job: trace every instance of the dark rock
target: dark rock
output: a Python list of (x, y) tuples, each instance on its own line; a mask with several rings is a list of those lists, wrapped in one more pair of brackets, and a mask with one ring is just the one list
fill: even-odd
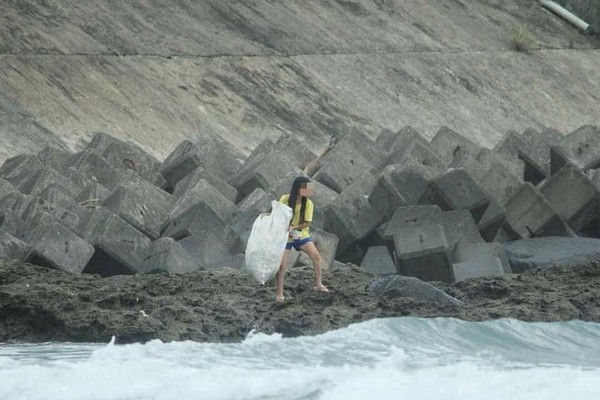
[(429, 317), (454, 317), (472, 321), (488, 320), (492, 318), (516, 318), (528, 321), (563, 321), (575, 318), (599, 322), (598, 303), (600, 296), (600, 264), (593, 262), (586, 265), (533, 270), (518, 274), (471, 279), (455, 284), (432, 283), (428, 284), (404, 277), (391, 276), (376, 286), (385, 294), (375, 295), (369, 290), (374, 277), (361, 268), (336, 262), (332, 269), (324, 272), (324, 283), (331, 289), (330, 293), (313, 292), (313, 270), (307, 266), (288, 269), (285, 284), (286, 303), (274, 306), (274, 285), (261, 286), (243, 271), (226, 268), (213, 269), (184, 274), (117, 276), (107, 279), (86, 275), (80, 275), (27, 265), (16, 261), (0, 261), (0, 341), (17, 340), (24, 342), (68, 341), (73, 342), (108, 342), (113, 334), (119, 343), (145, 342), (154, 339), (165, 341), (241, 342), (252, 328), (268, 334), (276, 332), (298, 335), (315, 335), (369, 319), (402, 316)]

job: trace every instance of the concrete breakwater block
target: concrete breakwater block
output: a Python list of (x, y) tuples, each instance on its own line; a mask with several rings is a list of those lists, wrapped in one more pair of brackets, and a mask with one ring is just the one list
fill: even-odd
[(79, 202), (74, 199), (63, 187), (57, 184), (51, 184), (38, 194), (38, 197), (45, 200), (49, 203), (71, 212), (77, 215), (79, 221), (86, 219), (89, 215), (90, 211), (86, 208), (81, 206)]
[(384, 219), (389, 219), (393, 214), (397, 208), (408, 205), (401, 192), (401, 187), (396, 181), (398, 166), (393, 165), (385, 168), (379, 176), (368, 199), (371, 204), (381, 213)]
[(59, 223), (75, 233), (79, 232), (78, 228), (80, 220), (78, 215), (51, 202), (42, 198), (37, 197), (32, 199), (21, 217), (25, 224), (23, 231), (30, 240), (37, 237), (46, 230), (47, 226), (43, 223), (43, 219), (36, 218), (43, 213), (51, 216), (51, 220)]
[(7, 209), (12, 210), (15, 214), (21, 218), (23, 214), (29, 205), (33, 198), (32, 196), (22, 194), (16, 190), (15, 190), (0, 199), (0, 209)]
[(396, 145), (397, 149), (391, 152), (379, 165), (379, 169), (382, 169), (389, 165), (395, 164), (404, 165), (412, 165), (419, 164), (430, 168), (438, 173), (445, 170), (446, 166), (433, 147), (426, 141), (415, 134), (410, 134), (401, 143)]
[(18, 188), (22, 193), (37, 196), (50, 185), (58, 186), (72, 197), (80, 193), (84, 188), (52, 168), (48, 168), (46, 167), (38, 174), (33, 177), (28, 181), (21, 184)]
[(386, 246), (373, 246), (368, 249), (364, 257), (360, 266), (366, 270), (366, 271), (375, 275), (388, 275), (397, 274), (396, 268), (394, 263)]
[(54, 223), (47, 228), (45, 232), (38, 237), (32, 244), (28, 254), (24, 257), (24, 261), (33, 264), (52, 268), (74, 273), (81, 273), (94, 253), (94, 248), (84, 240), (78, 237), (59, 223)]
[(3, 179), (0, 179), (0, 199), (4, 198), (7, 195), (15, 191), (17, 191), (16, 190), (12, 184), (11, 184), (7, 181)]
[(152, 182), (156, 179), (156, 175), (160, 169), (161, 163), (148, 153), (134, 143), (122, 141), (102, 132), (97, 132), (85, 149), (95, 152), (102, 157), (114, 168), (134, 171), (146, 180)]
[(160, 172), (172, 188), (175, 188), (178, 182), (198, 167), (202, 167), (221, 179), (226, 180), (231, 176), (237, 173), (241, 167), (240, 156), (234, 148), (223, 141), (213, 136), (205, 135), (195, 142), (189, 140), (185, 140), (179, 144), (167, 158), (163, 161)]
[(29, 251), (29, 247), (27, 244), (11, 234), (0, 227), (0, 259), (14, 259), (23, 260)]
[(191, 188), (174, 201), (167, 218), (163, 225), (167, 224), (179, 217), (193, 206), (199, 203), (204, 203), (214, 211), (223, 221), (228, 222), (232, 220), (237, 214), (238, 210), (234, 203), (226, 198), (214, 187), (207, 181), (207, 180), (201, 179)]
[(556, 266), (573, 266), (600, 259), (600, 239), (593, 238), (549, 237), (540, 237), (542, 238), (524, 239), (503, 244), (508, 260), (514, 272), (522, 272), (529, 269)]
[(180, 240), (190, 236), (204, 232), (210, 232), (219, 237), (224, 237), (226, 230), (227, 224), (216, 211), (204, 202), (200, 202), (187, 209), (177, 217), (173, 219), (163, 232), (162, 237), (171, 237), (176, 240)]
[(477, 261), (483, 259), (488, 260), (492, 258), (498, 258), (502, 266), (503, 273), (511, 273), (512, 271), (510, 264), (508, 260), (504, 246), (499, 243), (475, 243), (463, 242), (457, 244), (452, 251), (451, 256), (453, 263), (459, 263), (473, 261)]
[(436, 205), (418, 205), (416, 206), (411, 206), (401, 207), (397, 209), (392, 217), (388, 222), (385, 228), (384, 235), (384, 240), (389, 241), (393, 240), (393, 236), (398, 229), (402, 229), (431, 224), (440, 224), (442, 220), (442, 210)]
[(314, 179), (338, 193), (342, 193), (345, 189), (351, 185), (366, 172), (369, 172), (373, 166), (349, 141), (340, 141), (320, 162), (318, 171), (313, 176)]
[(15, 156), (5, 161), (0, 170), (0, 177), (17, 189), (24, 186), (28, 185), (30, 181), (37, 179), (45, 167), (36, 156), (31, 154), (25, 154), (23, 155)]
[(600, 203), (600, 192), (598, 188), (580, 169), (569, 163), (565, 165), (551, 177), (540, 187), (540, 191), (557, 212), (569, 225), (573, 230), (578, 230), (587, 223), (598, 215)]
[(551, 147), (559, 144), (563, 140), (563, 135), (559, 132), (553, 129), (546, 129), (539, 131), (529, 128), (524, 131), (521, 136), (524, 148), (519, 149), (519, 158), (525, 161), (526, 168), (524, 171), (524, 180), (536, 184), (546, 177), (550, 176), (550, 151)]
[(66, 167), (71, 167), (79, 171), (83, 175), (92, 181), (96, 181), (106, 188), (110, 190), (114, 189), (121, 179), (122, 170), (115, 170), (104, 158), (89, 149), (75, 154), (68, 160)]
[(503, 208), (499, 206), (495, 200), (491, 199), (490, 203), (480, 221), (477, 226), (482, 238), (487, 242), (493, 241), (497, 234), (499, 230), (505, 222), (505, 212)]
[(489, 204), (490, 200), (484, 190), (467, 173), (464, 169), (453, 169), (431, 180), (428, 188), (423, 195), (420, 201), (421, 204), (437, 204), (443, 211), (456, 210), (469, 210), (473, 216), (476, 223), (480, 220)]
[(277, 151), (273, 151), (268, 153), (261, 157), (245, 163), (241, 171), (228, 182), (238, 190), (238, 197), (237, 202), (242, 200), (253, 191), (258, 188), (268, 191), (272, 186), (289, 173), (294, 173), (298, 176), (302, 175), (302, 171), (287, 157), (283, 154)]
[(166, 214), (170, 211), (172, 206), (176, 199), (177, 198), (141, 176), (136, 171), (130, 170), (124, 170), (120, 179), (118, 186), (122, 186), (136, 192), (147, 199), (148, 201), (152, 201), (153, 204), (160, 209), (161, 213)]
[[(436, 170), (419, 163), (401, 165), (395, 164), (387, 166), (381, 173), (378, 181), (369, 199), (374, 206), (381, 210), (384, 215), (388, 215), (390, 209), (393, 212), (387, 218), (391, 217), (394, 211), (398, 208), (397, 204), (404, 202), (404, 205), (417, 205), (420, 199), (427, 188), (430, 180), (437, 175)], [(391, 198), (387, 202), (386, 198)]]
[[(392, 262), (397, 273), (402, 270), (425, 279), (453, 281), (456, 270), (460, 278), (466, 269), (453, 269), (453, 265), (480, 261), (469, 258), (454, 259), (455, 250), (465, 245), (551, 235), (595, 234), (588, 225), (599, 219), (600, 193), (594, 179), (596, 127), (583, 127), (563, 139), (557, 131), (526, 130), (522, 134), (508, 133), (496, 152), (479, 147), (452, 130), (442, 127), (431, 142), (408, 126), (397, 132), (383, 131), (375, 142), (357, 131), (341, 136), (336, 146), (319, 160), (312, 179), (317, 189), (312, 232), (325, 264), (340, 260), (360, 264), (372, 256), (370, 248), (387, 248), (387, 263)], [(0, 166), (0, 210), (4, 210), (0, 229), (26, 245), (34, 245), (56, 224), (93, 245), (95, 251), (83, 271), (106, 275), (151, 270), (181, 270), (179, 260), (192, 258), (193, 268), (208, 268), (229, 263), (237, 266), (236, 259), (243, 253), (253, 221), (260, 212), (269, 212), (270, 201), (288, 192), (294, 177), (303, 175), (300, 166), (317, 159), (310, 146), (285, 133), (275, 143), (265, 139), (242, 164), (240, 154), (220, 144), (218, 137), (198, 137), (180, 144), (162, 164), (134, 144), (98, 132), (84, 150), (74, 154), (49, 147), (36, 154), (13, 157)], [(437, 256), (423, 264), (415, 261), (427, 254)]]
[(551, 158), (551, 166), (552, 174), (556, 173), (562, 168), (562, 164), (565, 160), (571, 162), (585, 172), (589, 169), (595, 169), (600, 167), (600, 127), (589, 125), (585, 125), (577, 129), (562, 139), (560, 143), (553, 147), (555, 153), (553, 161)]
[(83, 271), (85, 273), (98, 274), (104, 277), (108, 276), (126, 274), (135, 274), (140, 263), (146, 253), (151, 243), (150, 239), (124, 220), (103, 207), (99, 207), (94, 210), (84, 230), (86, 234), (85, 240), (94, 247), (95, 252)]
[(506, 155), (483, 147), (477, 156), (477, 161), (482, 165), (485, 170), (489, 171), (500, 166), (507, 171), (521, 183), (523, 182), (524, 166), (524, 162), (516, 157)]
[(375, 178), (369, 174), (364, 174), (352, 185), (336, 198), (335, 202), (331, 203), (326, 209), (326, 220), (324, 230), (337, 236), (339, 240), (338, 249), (338, 256), (342, 255), (359, 241), (368, 237), (383, 221), (383, 217), (379, 211), (373, 207), (368, 200), (368, 196), (372, 189), (375, 183)]
[(163, 162), (160, 172), (166, 180), (170, 186), (174, 188), (178, 183), (181, 180), (190, 173), (201, 165), (200, 157), (196, 152), (197, 148), (191, 141), (185, 140), (179, 144)]
[(504, 275), (504, 271), (501, 263), (498, 257), (483, 257), (476, 260), (452, 264), (453, 274), (456, 282), (460, 282), (467, 279), (496, 275)]
[(339, 238), (335, 235), (325, 231), (316, 228), (310, 230), (310, 233), (316, 248), (319, 252), (321, 257), (322, 267), (324, 269), (329, 269), (332, 265), (335, 259), (337, 252), (339, 242)]
[(228, 183), (202, 167), (198, 167), (191, 173), (177, 183), (173, 192), (173, 196), (180, 197), (184, 195), (187, 191), (196, 189), (199, 184), (201, 188), (203, 184), (199, 181), (205, 180), (209, 183), (227, 199), (232, 202), (236, 201), (238, 194), (236, 189)]
[(413, 276), (425, 281), (433, 281), (454, 282), (448, 246), (443, 227), (436, 224), (429, 224), (396, 230), (394, 234), (394, 240), (395, 260), (397, 272), (401, 275), (408, 276)]
[(467, 210), (457, 210), (453, 211), (446, 211), (441, 213), (441, 224), (443, 228), (449, 250), (452, 250), (458, 243), (474, 243), (483, 242), (483, 239), (472, 217), (472, 214)]
[(160, 273), (164, 272), (171, 273), (182, 273), (191, 272), (197, 269), (196, 264), (178, 242), (171, 238), (161, 238), (151, 243), (146, 254), (141, 261), (137, 270), (138, 273)]
[(530, 183), (524, 183), (521, 188), (506, 204), (506, 226), (510, 231), (509, 233), (513, 236), (523, 238), (546, 236), (571, 236), (571, 231), (562, 217), (556, 211), (542, 194)]
[(6, 209), (0, 209), (0, 229), (9, 234), (13, 236), (18, 237), (22, 233), (24, 226), (23, 222), (12, 210)]
[(153, 241), (160, 237), (161, 217), (161, 210), (149, 200), (150, 198), (137, 193), (123, 186), (118, 186), (103, 203), (103, 206), (129, 223)]
[(41, 161), (43, 165), (50, 167), (58, 171), (62, 171), (65, 167), (67, 161), (73, 154), (73, 153), (50, 146), (46, 146), (37, 153), (37, 158)]
[(491, 198), (497, 202), (499, 206), (503, 207), (506, 203), (520, 188), (523, 182), (523, 180), (514, 175), (513, 172), (502, 164), (497, 164), (489, 166), (482, 177), (480, 182), (482, 187)]
[(296, 136), (288, 133), (283, 133), (277, 140), (274, 145), (274, 147), (285, 153), (294, 163), (298, 168), (302, 169), (309, 163), (317, 157), (315, 153), (309, 148), (307, 144)]
[(178, 241), (184, 251), (188, 254), (190, 259), (194, 262), (194, 269), (204, 269), (232, 255), (229, 249), (228, 243), (223, 238), (223, 236), (217, 235), (209, 231), (204, 231), (202, 232), (197, 232), (190, 236)]
[(444, 126), (440, 128), (431, 141), (431, 145), (435, 148), (442, 159), (449, 166), (453, 161), (461, 156), (470, 155), (475, 158), (482, 148), (470, 140), (449, 128)]

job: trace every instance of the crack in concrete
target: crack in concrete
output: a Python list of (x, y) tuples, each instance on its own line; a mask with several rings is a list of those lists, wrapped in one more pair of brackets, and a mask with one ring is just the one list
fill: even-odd
[[(291, 58), (295, 57), (328, 56), (378, 55), (419, 54), (489, 54), (512, 53), (521, 53), (517, 51), (509, 49), (497, 49), (493, 50), (428, 50), (382, 51), (360, 52), (326, 52), (304, 53), (284, 53), (262, 54), (209, 54), (205, 55), (199, 54), (158, 54), (154, 53), (134, 54), (122, 54), (114, 52), (106, 53), (30, 53), (0, 52), (0, 56), (25, 57), (102, 57), (129, 58), (150, 58), (173, 59), (177, 58), (194, 59), (242, 58)], [(600, 48), (588, 48), (580, 49), (572, 48), (544, 47), (546, 48), (531, 49), (527, 52), (552, 52), (559, 51), (569, 52), (573, 51), (578, 52), (600, 52)]]

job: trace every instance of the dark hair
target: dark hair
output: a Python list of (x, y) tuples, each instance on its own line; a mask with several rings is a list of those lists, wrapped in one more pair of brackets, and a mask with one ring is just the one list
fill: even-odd
[[(310, 179), (306, 178), (307, 177), (300, 176), (293, 181), (289, 196), (288, 203), (289, 207), (295, 212), (296, 202), (298, 194), (302, 184), (310, 183)], [(299, 224), (304, 222), (306, 204), (307, 198), (302, 196), (300, 214)]]

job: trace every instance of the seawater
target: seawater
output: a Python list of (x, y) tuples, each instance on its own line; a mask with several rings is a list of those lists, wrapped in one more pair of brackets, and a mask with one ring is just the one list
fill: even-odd
[(393, 318), (368, 321), (314, 337), (287, 338), (250, 332), (244, 341), (234, 344), (152, 341), (145, 344), (83, 344), (61, 343), (0, 345), (0, 400), (69, 399), (176, 399), (261, 399), (370, 399), (600, 399), (600, 324), (577, 321), (558, 323), (528, 323), (510, 319), (481, 322), (468, 322), (452, 319)]

